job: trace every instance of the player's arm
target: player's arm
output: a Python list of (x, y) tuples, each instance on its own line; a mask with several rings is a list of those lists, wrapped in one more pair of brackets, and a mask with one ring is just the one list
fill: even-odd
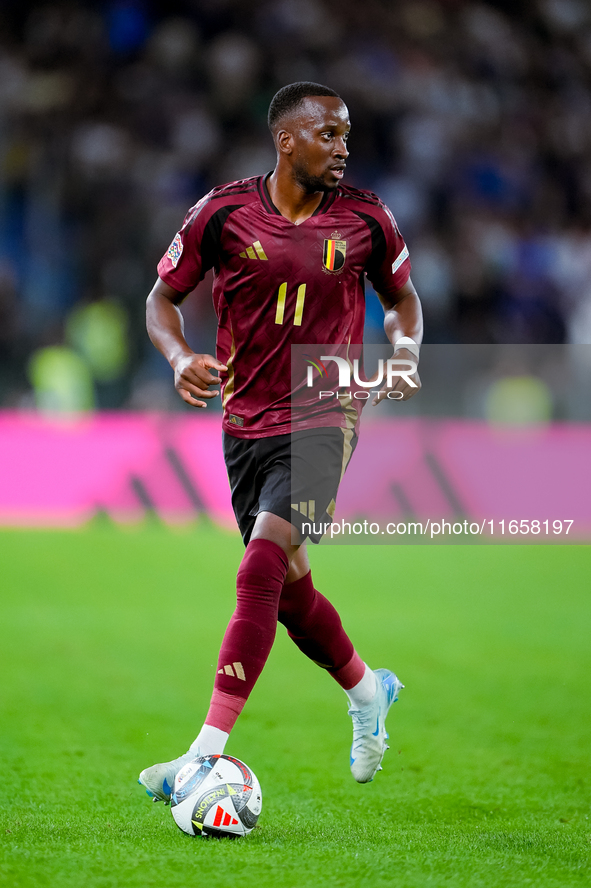
[[(386, 334), (394, 349), (394, 357), (400, 360), (418, 362), (417, 349), (404, 348), (404, 344), (397, 345), (398, 341), (404, 337), (411, 338), (418, 347), (422, 341), (423, 333), (423, 324), (421, 304), (415, 288), (409, 277), (407, 282), (394, 293), (388, 296), (378, 293), (379, 298), (385, 311), (384, 326)], [(385, 385), (372, 402), (373, 406), (384, 398), (389, 390), (402, 392), (401, 400), (407, 400), (419, 391), (421, 387), (421, 382), (417, 372), (408, 377), (416, 384), (413, 388), (403, 377), (399, 377), (396, 383), (390, 389)]]
[(209, 369), (227, 370), (226, 366), (217, 361), (212, 355), (194, 353), (186, 341), (184, 334), (184, 320), (178, 305), (184, 295), (175, 290), (159, 277), (147, 299), (146, 318), (147, 331), (152, 342), (168, 361), (174, 372), (174, 381), (175, 387), (185, 402), (197, 407), (206, 407), (205, 400), (213, 398), (219, 394), (218, 390), (210, 391), (210, 386), (219, 384), (219, 377), (212, 375)]

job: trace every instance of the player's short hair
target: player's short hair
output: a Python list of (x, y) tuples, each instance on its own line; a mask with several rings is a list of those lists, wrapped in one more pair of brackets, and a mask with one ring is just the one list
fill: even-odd
[(283, 87), (276, 93), (270, 104), (268, 112), (268, 124), (272, 133), (278, 122), (285, 116), (293, 111), (305, 98), (313, 96), (323, 96), (340, 98), (339, 94), (330, 88), (314, 82), (303, 81), (290, 84)]

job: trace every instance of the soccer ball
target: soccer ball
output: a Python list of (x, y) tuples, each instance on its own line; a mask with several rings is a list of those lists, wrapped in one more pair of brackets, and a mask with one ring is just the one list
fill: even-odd
[(262, 792), (257, 778), (250, 768), (239, 760), (227, 755), (211, 755), (197, 758), (183, 767), (176, 776), (171, 799), (172, 816), (180, 829), (190, 836), (238, 837), (248, 834), (257, 823), (262, 808)]

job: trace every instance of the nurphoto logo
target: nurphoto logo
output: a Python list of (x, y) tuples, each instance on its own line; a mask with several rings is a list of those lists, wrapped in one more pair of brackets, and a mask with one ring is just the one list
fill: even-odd
[[(417, 363), (411, 360), (405, 360), (390, 358), (386, 360), (379, 359), (376, 376), (370, 380), (361, 379), (359, 371), (359, 360), (355, 358), (352, 362), (344, 358), (332, 355), (325, 355), (320, 357), (317, 363), (308, 359), (306, 387), (314, 387), (314, 369), (318, 370), (321, 377), (328, 377), (328, 370), (323, 362), (332, 361), (336, 363), (338, 368), (338, 389), (351, 389), (351, 373), (355, 384), (361, 391), (345, 392), (326, 390), (319, 392), (319, 399), (334, 397), (341, 397), (345, 394), (350, 395), (359, 400), (367, 400), (371, 394), (377, 394), (380, 387), (385, 383), (390, 390), (393, 386), (396, 378), (401, 378), (415, 389), (417, 385), (411, 377), (417, 370)], [(388, 391), (387, 398), (394, 400), (403, 399), (403, 393), (399, 391)], [(372, 393), (363, 389), (375, 389)]]

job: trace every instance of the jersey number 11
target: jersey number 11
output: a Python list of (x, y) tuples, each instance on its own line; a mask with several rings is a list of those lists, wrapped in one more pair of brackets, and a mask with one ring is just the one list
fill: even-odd
[[(284, 320), (285, 305), (287, 292), (287, 282), (283, 282), (280, 286), (278, 291), (277, 304), (275, 319), (275, 324), (283, 324)], [(297, 296), (293, 324), (297, 326), (301, 326), (306, 289), (306, 283), (299, 285), (297, 292)]]

